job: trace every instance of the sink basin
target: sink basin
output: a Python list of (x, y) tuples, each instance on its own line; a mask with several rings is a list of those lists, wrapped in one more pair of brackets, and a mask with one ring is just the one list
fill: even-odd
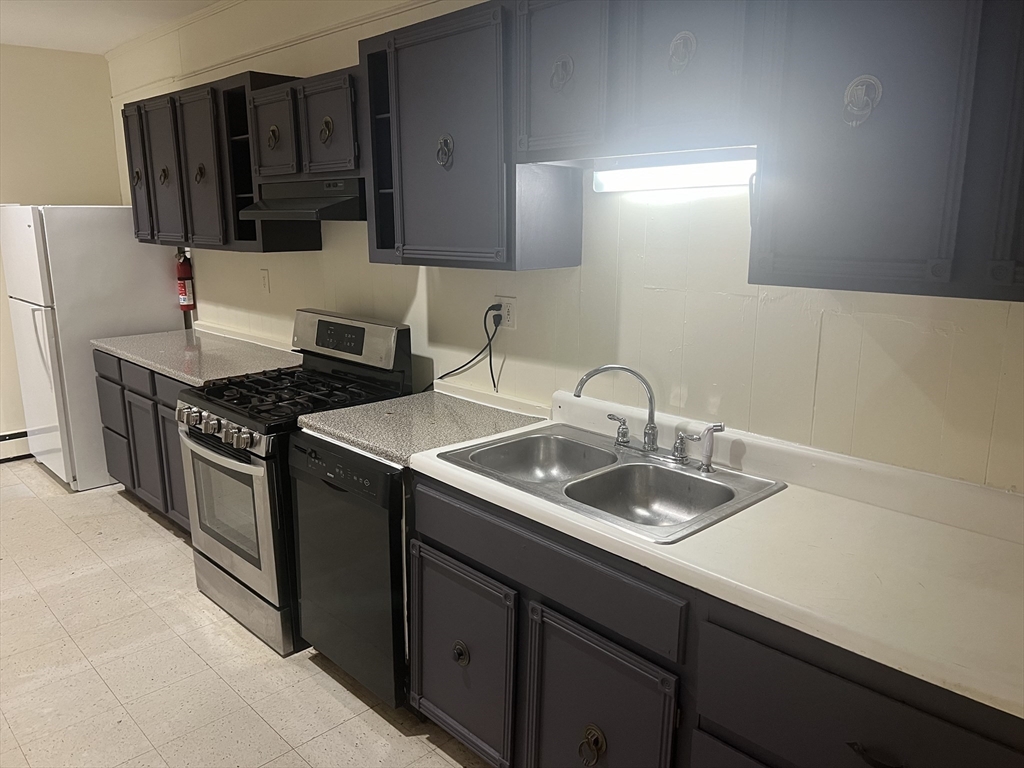
[(441, 459), (554, 504), (567, 511), (598, 520), (644, 540), (670, 545), (709, 527), (785, 488), (785, 484), (718, 466), (711, 476), (701, 473), (695, 463), (674, 462), (668, 452), (648, 453), (631, 446), (615, 445), (613, 435), (595, 433), (563, 423), (541, 426), (534, 430), (441, 453)]
[(733, 500), (736, 494), (731, 488), (698, 476), (651, 464), (629, 464), (567, 484), (564, 492), (569, 498), (600, 510), (636, 525), (662, 527), (684, 524), (701, 514), (708, 512)]
[(468, 456), (471, 462), (509, 477), (529, 482), (538, 483), (568, 480), (612, 464), (617, 460), (614, 453), (565, 437), (554, 435), (531, 435), (475, 451)]

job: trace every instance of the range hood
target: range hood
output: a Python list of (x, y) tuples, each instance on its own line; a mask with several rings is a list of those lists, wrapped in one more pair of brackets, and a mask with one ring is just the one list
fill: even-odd
[(363, 178), (351, 178), (311, 181), (273, 182), (261, 184), (259, 201), (239, 211), (239, 218), (245, 220), (274, 220), (341, 221), (366, 220), (365, 187)]

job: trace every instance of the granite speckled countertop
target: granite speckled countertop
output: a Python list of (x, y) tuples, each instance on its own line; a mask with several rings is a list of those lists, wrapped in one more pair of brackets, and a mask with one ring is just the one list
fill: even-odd
[(99, 339), (90, 342), (95, 348), (194, 386), (200, 386), (209, 380), (301, 364), (301, 355), (267, 346), (208, 332), (188, 330), (174, 331)]
[(538, 423), (541, 419), (491, 407), (437, 392), (428, 392), (364, 405), (299, 416), (299, 426), (309, 431), (348, 444), (371, 454), (407, 467), (410, 457), (415, 453), (488, 436)]

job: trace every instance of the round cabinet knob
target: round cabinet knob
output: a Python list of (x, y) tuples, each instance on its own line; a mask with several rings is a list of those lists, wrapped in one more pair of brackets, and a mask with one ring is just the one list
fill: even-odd
[(232, 441), (233, 447), (237, 449), (245, 449), (249, 448), (252, 442), (252, 431), (242, 428), (240, 429), (233, 430)]
[(214, 416), (207, 414), (201, 423), (201, 431), (205, 434), (214, 434), (220, 429), (220, 419)]
[(470, 656), (468, 647), (463, 641), (459, 640), (454, 645), (452, 651), (452, 659), (460, 666), (468, 666), (470, 662)]

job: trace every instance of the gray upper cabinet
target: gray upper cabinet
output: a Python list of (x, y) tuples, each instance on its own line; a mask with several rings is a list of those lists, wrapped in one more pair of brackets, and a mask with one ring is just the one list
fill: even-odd
[(224, 241), (224, 220), (222, 210), (221, 176), (218, 149), (216, 103), (214, 90), (208, 86), (179, 95), (176, 100), (181, 164), (188, 219), (189, 241), (197, 245), (222, 245)]
[(517, 158), (520, 162), (592, 154), (596, 145), (603, 140), (605, 131), (609, 48), (609, 4), (607, 0), (519, 0), (516, 4), (516, 40), (518, 92), (518, 117)]
[(296, 126), (295, 90), (289, 86), (263, 90), (249, 98), (249, 119), (254, 161), (255, 176), (264, 177), (298, 173), (298, 144)]
[(753, 131), (741, 121), (747, 1), (743, 0), (631, 0), (621, 6), (618, 24), (624, 34), (622, 40), (625, 61), (624, 78), (616, 82), (616, 132), (613, 151), (663, 151), (726, 146), (753, 142)]
[(150, 202), (149, 175), (144, 147), (141, 108), (139, 104), (124, 106), (122, 113), (133, 212), (134, 234), (138, 240), (151, 240), (153, 236), (153, 224)]
[(175, 103), (173, 97), (165, 96), (143, 102), (141, 108), (143, 139), (151, 181), (151, 205), (154, 235), (155, 239), (168, 243), (185, 243), (186, 235), (177, 147), (177, 126), (175, 116)]
[(388, 44), (391, 57), (391, 103), (396, 211), (396, 250), (401, 257), (443, 258), (467, 262), (503, 262), (506, 258), (506, 182), (503, 135), (504, 109), (503, 29), (501, 9), (489, 4), (481, 8), (455, 14), (396, 33)]
[(355, 92), (351, 75), (339, 73), (304, 81), (296, 87), (301, 130), (300, 134), (303, 153), (302, 170), (308, 173), (320, 173), (352, 170), (358, 168), (355, 117)]
[[(768, 107), (768, 127), (758, 151), (758, 171), (753, 185), (750, 283), (961, 296), (955, 260), (970, 127), (982, 14), (982, 3), (969, 0), (924, 3), (913, 0), (820, 2), (795, 0), (772, 5), (764, 68), (770, 75), (764, 100)], [(1008, 182), (1014, 198), (1020, 182)]]

